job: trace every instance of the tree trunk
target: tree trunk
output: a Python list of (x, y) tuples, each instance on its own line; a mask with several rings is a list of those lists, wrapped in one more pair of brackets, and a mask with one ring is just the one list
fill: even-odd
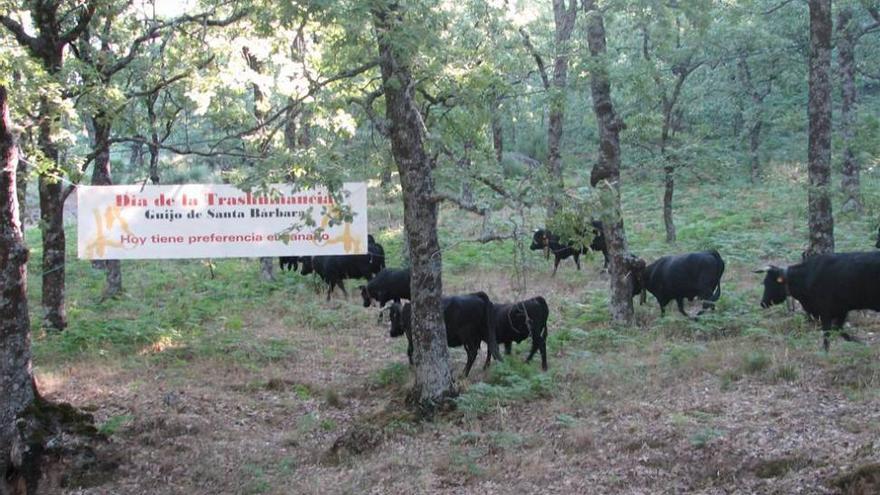
[(493, 146), (495, 153), (496, 162), (500, 165), (503, 157), (503, 130), (501, 118), (500, 99), (499, 97), (495, 97), (491, 109), (491, 125), (493, 141)]
[(755, 116), (756, 120), (753, 124), (749, 132), (749, 138), (750, 174), (751, 182), (755, 184), (760, 182), (761, 178), (761, 172), (759, 155), (760, 139), (763, 122), (760, 112)]
[(569, 41), (576, 18), (577, 6), (577, 0), (570, 0), (570, 7), (566, 5), (565, 0), (553, 0), (553, 6), (556, 29), (555, 34), (555, 59), (549, 101), (548, 152), (547, 164), (551, 182), (550, 193), (548, 201), (546, 215), (548, 224), (560, 207), (564, 189), (563, 172), (561, 157), (561, 145), (563, 137), (564, 114), (566, 95)]
[[(91, 118), (94, 135), (94, 149), (97, 153), (95, 157), (92, 179), (92, 185), (101, 186), (112, 185), (109, 145), (111, 131), (111, 127), (101, 113)], [(122, 279), (121, 264), (119, 260), (100, 260), (95, 262), (95, 266), (105, 270), (106, 274), (106, 285), (101, 300), (118, 296), (122, 291)]]
[(425, 414), (430, 415), (442, 401), (456, 393), (449, 362), (445, 327), (441, 309), (442, 283), (442, 263), (437, 231), (437, 204), (434, 198), (434, 186), (431, 171), (431, 164), (424, 148), (423, 120), (413, 99), (414, 84), (406, 55), (394, 39), (402, 21), (393, 4), (378, 7), (374, 14), (381, 71), (386, 103), (386, 116), (390, 125), (390, 138), (393, 156), (398, 167), (403, 193), (405, 230), (411, 258), (412, 332), (414, 350), (415, 384), (410, 398)]
[(673, 219), (673, 205), (674, 183), (674, 166), (666, 165), (664, 169), (665, 176), (664, 181), (663, 212), (663, 216), (666, 234), (666, 242), (671, 243), (676, 241), (676, 230)]
[(838, 17), (838, 66), (840, 82), (841, 98), (840, 130), (842, 135), (843, 153), (843, 160), (841, 168), (841, 185), (844, 195), (842, 211), (851, 211), (861, 214), (863, 210), (860, 188), (860, 167), (853, 149), (856, 137), (855, 117), (856, 113), (855, 50), (857, 39), (855, 31), (856, 26), (852, 21), (853, 14), (851, 7), (841, 7)]
[(10, 480), (10, 475), (22, 466), (21, 452), (15, 454), (13, 446), (19, 444), (16, 421), (35, 400), (31, 362), (30, 331), (26, 291), (28, 250), (25, 246), (19, 218), (16, 179), (18, 162), (17, 147), (12, 133), (8, 109), (6, 88), (0, 85), (0, 306), (3, 310), (0, 320), (0, 410), (0, 493), (20, 493), (21, 486), (14, 476)]
[(830, 185), (831, 139), (831, 125), (832, 121), (830, 75), (831, 63), (831, 35), (832, 31), (831, 0), (809, 0), (810, 20), (809, 97), (808, 107), (809, 127), (808, 169), (809, 173), (808, 207), (809, 213), (809, 246), (806, 254), (811, 255), (834, 252), (833, 218)]
[(138, 170), (142, 168), (144, 163), (143, 154), (143, 142), (136, 142), (131, 144), (130, 150), (129, 163), (129, 170)]
[(60, 179), (64, 172), (58, 168), (58, 150), (52, 139), (52, 117), (56, 112), (46, 95), (40, 98), (40, 114), (38, 144), (42, 152), (48, 160), (50, 167), (40, 174), (38, 182), (43, 252), (42, 265), (42, 285), (43, 325), (49, 329), (62, 330), (68, 325), (65, 305), (65, 233), (63, 223), (63, 186)]
[(150, 180), (153, 185), (157, 185), (160, 183), (159, 168), (159, 149), (160, 141), (158, 133), (157, 124), (158, 119), (155, 111), (155, 107), (159, 93), (155, 92), (147, 96), (146, 103), (148, 117), (150, 129), (150, 140), (147, 146), (150, 157), (149, 170), (149, 174)]
[(601, 209), (600, 214), (609, 257), (610, 306), (612, 321), (627, 324), (631, 323), (633, 315), (632, 292), (632, 256), (628, 253), (628, 249), (620, 202), (620, 150), (619, 133), (625, 126), (619, 117), (615, 114), (611, 97), (611, 87), (605, 59), (606, 53), (606, 36), (601, 12), (595, 9), (593, 0), (585, 0), (584, 5), (587, 15), (587, 37), (590, 53), (590, 83), (593, 106), (599, 129), (599, 157), (591, 173), (591, 185), (598, 188)]
[(28, 173), (27, 165), (24, 160), (18, 160), (17, 175), (17, 199), (18, 203), (20, 224), (23, 232), (26, 225), (26, 213)]

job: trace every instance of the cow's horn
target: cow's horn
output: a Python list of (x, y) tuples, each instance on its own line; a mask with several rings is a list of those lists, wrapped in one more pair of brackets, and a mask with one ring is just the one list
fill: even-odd
[(773, 268), (772, 265), (767, 265), (753, 272), (756, 273), (765, 273), (769, 271), (769, 270)]

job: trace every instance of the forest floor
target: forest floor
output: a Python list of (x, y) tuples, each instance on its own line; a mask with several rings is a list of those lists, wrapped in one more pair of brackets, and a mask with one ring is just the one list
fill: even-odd
[[(662, 320), (654, 300), (638, 308), (635, 328), (614, 327), (607, 322), (607, 279), (601, 270), (601, 256), (593, 256), (579, 272), (568, 259), (551, 278), (552, 263), (528, 250), (521, 269), (514, 242), (483, 245), (462, 240), (477, 237), (480, 221), (449, 207), (442, 210), (444, 292), (450, 294), (484, 289), (496, 302), (540, 294), (550, 302), (549, 372), (541, 372), (538, 360), (522, 363), (529, 343), (516, 347), (511, 357), (482, 371), (483, 350), (469, 379), (459, 378), (458, 408), (430, 422), (414, 422), (402, 403), (411, 380), (403, 339), (389, 339), (387, 319), (379, 323), (375, 309), (362, 308), (354, 280), (348, 283), (350, 297), (324, 301), (312, 279), (283, 271), (274, 283), (261, 282), (257, 260), (217, 260), (214, 279), (202, 261), (142, 261), (123, 264), (126, 293), (119, 299), (98, 304), (104, 277), (87, 262), (69, 259), (69, 329), (59, 335), (34, 331), (35, 367), (39, 388), (46, 396), (91, 411), (108, 439), (98, 454), (118, 462), (119, 468), (99, 485), (66, 488), (69, 494), (617, 493), (880, 493), (880, 318), (871, 313), (852, 314), (851, 328), (867, 345), (833, 341), (830, 353), (821, 352), (821, 335), (803, 315), (781, 307), (760, 310), (761, 277), (751, 271), (769, 262), (797, 262), (806, 236), (804, 179), (779, 173), (764, 186), (680, 184), (676, 197), (679, 240), (673, 247), (663, 243), (659, 185), (641, 183), (623, 194), (631, 249), (651, 261), (660, 255), (715, 247), (727, 261), (718, 310), (691, 322), (671, 307)], [(880, 181), (865, 177), (868, 212), (862, 219), (837, 216), (837, 250), (873, 250)], [(400, 206), (377, 199), (371, 201), (370, 226), (396, 265), (401, 243)], [(38, 233), (31, 230), (30, 302), (35, 321), (39, 321)], [(459, 376), (464, 365), (464, 352), (454, 348), (451, 361)], [(523, 273), (528, 283), (524, 293), (516, 281)]]

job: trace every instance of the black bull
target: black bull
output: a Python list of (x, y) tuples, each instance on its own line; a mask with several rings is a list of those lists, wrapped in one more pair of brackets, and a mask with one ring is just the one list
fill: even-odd
[[(761, 306), (765, 308), (785, 301), (789, 295), (798, 301), (808, 315), (820, 322), (823, 332), (823, 348), (828, 351), (831, 328), (842, 329), (849, 311), (856, 310), (869, 310), (880, 311), (880, 252), (856, 252), (852, 253), (826, 254), (813, 256), (801, 263), (783, 268), (771, 265), (756, 272), (765, 274)], [(840, 335), (846, 340), (858, 340), (842, 330)]]

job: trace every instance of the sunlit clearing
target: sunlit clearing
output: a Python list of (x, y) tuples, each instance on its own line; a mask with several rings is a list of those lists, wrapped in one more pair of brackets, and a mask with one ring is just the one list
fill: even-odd
[(169, 349), (180, 347), (180, 343), (175, 341), (171, 336), (163, 336), (155, 342), (141, 349), (138, 354), (144, 355), (163, 352)]

